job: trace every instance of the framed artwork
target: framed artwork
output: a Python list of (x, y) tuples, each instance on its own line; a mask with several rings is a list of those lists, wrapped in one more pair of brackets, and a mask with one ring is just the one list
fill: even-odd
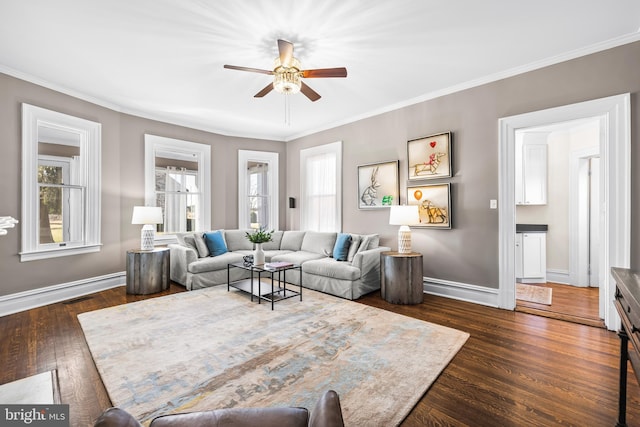
[(399, 160), (377, 163), (358, 166), (358, 205), (359, 209), (368, 209), (385, 208), (399, 203)]
[(416, 180), (433, 179), (448, 177), (452, 177), (451, 168), (451, 131), (442, 133), (408, 141), (407, 145), (408, 173), (408, 181)]
[(414, 227), (423, 227), (451, 229), (451, 183), (440, 184), (426, 185), (407, 188), (407, 205), (418, 205), (420, 223)]

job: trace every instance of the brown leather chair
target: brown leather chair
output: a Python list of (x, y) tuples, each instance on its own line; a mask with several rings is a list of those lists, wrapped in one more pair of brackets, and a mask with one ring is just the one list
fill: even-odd
[[(338, 393), (330, 389), (320, 398), (310, 415), (307, 408), (291, 407), (247, 408), (234, 408), (176, 414), (161, 415), (152, 420), (149, 427), (221, 427), (226, 426), (241, 427), (245, 426), (278, 427), (344, 427)], [(119, 408), (108, 408), (96, 421), (93, 427), (141, 427), (140, 423), (129, 413)]]

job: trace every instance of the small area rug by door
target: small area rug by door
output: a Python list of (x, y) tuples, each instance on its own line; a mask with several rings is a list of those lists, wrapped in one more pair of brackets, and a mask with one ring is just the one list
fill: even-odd
[(144, 423), (161, 414), (234, 407), (297, 406), (312, 408), (323, 392), (329, 389), (336, 390), (340, 396), (345, 421), (348, 426), (378, 425), (393, 426), (401, 422), (467, 340), (467, 333), (305, 289), (302, 302), (297, 297), (278, 302), (272, 312), (270, 304), (250, 302), (248, 295), (234, 290), (228, 293), (226, 285), (212, 288), (169, 295), (81, 314), (78, 317), (94, 360), (113, 404), (127, 410)]
[(516, 283), (516, 299), (530, 302), (548, 305), (552, 305), (552, 289), (547, 287), (530, 285), (526, 284)]
[(60, 403), (60, 398), (57, 375), (57, 371), (54, 370), (45, 372), (0, 385), (0, 403), (6, 405), (11, 404), (40, 405), (55, 404)]

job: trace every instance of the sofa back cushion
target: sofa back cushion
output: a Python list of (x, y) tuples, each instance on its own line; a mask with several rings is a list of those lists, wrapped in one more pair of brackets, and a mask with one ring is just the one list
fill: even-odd
[(304, 236), (300, 250), (320, 254), (327, 256), (331, 256), (336, 241), (337, 233), (333, 232), (323, 232), (307, 231)]
[(350, 247), (352, 242), (352, 235), (345, 233), (341, 233), (337, 235), (335, 244), (333, 250), (333, 258), (337, 261), (347, 261)]
[(283, 231), (274, 231), (271, 237), (271, 241), (267, 242), (263, 244), (263, 250), (279, 250), (280, 248), (283, 235)]
[(226, 244), (221, 231), (215, 231), (213, 232), (208, 232), (204, 233), (204, 239), (206, 244), (209, 251), (210, 256), (218, 256), (228, 252)]
[(224, 237), (229, 251), (248, 250), (253, 250), (253, 243), (250, 242), (246, 236), (246, 232), (250, 232), (253, 230), (224, 230)]
[(306, 233), (305, 231), (290, 231), (288, 230), (284, 232), (281, 240), (281, 244), (279, 249), (284, 250), (297, 251), (301, 250), (302, 242)]

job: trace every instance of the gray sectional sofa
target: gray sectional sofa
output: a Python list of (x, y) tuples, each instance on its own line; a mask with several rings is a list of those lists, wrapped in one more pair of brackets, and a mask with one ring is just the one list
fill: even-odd
[[(356, 299), (380, 288), (380, 253), (391, 249), (379, 246), (379, 239), (377, 234), (366, 235), (352, 234), (346, 261), (338, 261), (332, 257), (338, 233), (332, 232), (292, 231), (275, 231), (272, 236), (272, 241), (263, 244), (266, 262), (284, 261), (302, 265), (302, 286), (351, 300)], [(210, 255), (202, 233), (191, 233), (178, 235), (178, 244), (170, 244), (171, 279), (191, 290), (213, 286), (227, 283), (227, 264), (243, 262), (243, 256), (253, 254), (253, 245), (246, 237), (247, 230), (219, 230), (223, 236), (227, 252), (216, 256)], [(235, 268), (230, 270), (232, 281), (246, 278), (250, 275), (246, 270)], [(287, 282), (298, 284), (300, 274), (290, 274), (286, 276)]]

